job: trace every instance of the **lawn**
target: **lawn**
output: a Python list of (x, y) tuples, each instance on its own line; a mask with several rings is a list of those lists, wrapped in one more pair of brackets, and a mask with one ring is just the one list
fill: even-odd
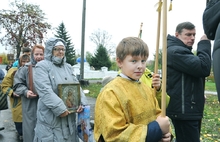
[[(204, 116), (202, 123), (201, 134), (201, 142), (220, 142), (220, 103), (219, 103), (216, 95), (207, 95), (207, 98), (205, 103)], [(96, 98), (102, 87), (101, 83), (93, 83), (88, 86), (83, 88), (85, 91), (85, 89), (90, 91), (91, 92), (87, 95)], [(215, 83), (208, 81), (206, 84), (205, 89), (208, 91), (216, 91)]]

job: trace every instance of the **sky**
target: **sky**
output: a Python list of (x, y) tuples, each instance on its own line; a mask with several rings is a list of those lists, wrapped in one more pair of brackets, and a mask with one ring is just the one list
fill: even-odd
[[(86, 9), (85, 32), (85, 45), (84, 50), (93, 53), (96, 51), (96, 47), (94, 43), (90, 41), (89, 37), (93, 33), (99, 29), (108, 32), (112, 37), (111, 43), (116, 46), (122, 39), (126, 37), (133, 36), (137, 37), (140, 29), (140, 24), (143, 23), (142, 32), (142, 38), (147, 44), (149, 48), (150, 54), (149, 59), (153, 59), (154, 53), (155, 55), (157, 34), (158, 15), (156, 3), (157, 4), (159, 0), (90, 0), (86, 0)], [(70, 37), (75, 49), (77, 53), (81, 54), (82, 20), (83, 0), (57, 0), (53, 1), (45, 0), (26, 0), (27, 3), (35, 4), (40, 6), (40, 7), (46, 15), (47, 21), (49, 23), (55, 28), (56, 28), (63, 22)], [(196, 50), (197, 43), (200, 39), (204, 33), (202, 23), (202, 15), (206, 4), (206, 0), (172, 0), (172, 10), (167, 12), (167, 34), (174, 35), (177, 24), (182, 22), (189, 21), (193, 23), (196, 27), (196, 39), (192, 50)], [(8, 5), (10, 0), (1, 1), (0, 9), (8, 9)], [(164, 34), (163, 33), (163, 19), (161, 19), (161, 31), (160, 35)], [(0, 45), (0, 52), (6, 52), (5, 47)], [(169, 9), (170, 0), (167, 0), (167, 9)], [(160, 48), (162, 48), (162, 36), (160, 39)], [(53, 36), (54, 31), (51, 31), (49, 36)]]

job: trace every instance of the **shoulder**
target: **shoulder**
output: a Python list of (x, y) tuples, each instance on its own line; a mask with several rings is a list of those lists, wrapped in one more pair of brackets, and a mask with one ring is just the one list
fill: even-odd
[(51, 62), (46, 60), (43, 60), (39, 62), (36, 64), (36, 67), (47, 67), (51, 65)]

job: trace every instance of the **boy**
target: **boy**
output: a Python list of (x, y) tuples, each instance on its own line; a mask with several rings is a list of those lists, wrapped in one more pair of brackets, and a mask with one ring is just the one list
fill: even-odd
[(161, 112), (157, 101), (151, 88), (145, 84), (138, 81), (144, 72), (146, 67), (146, 62), (149, 53), (147, 44), (143, 42), (140, 38), (133, 37), (129, 37), (122, 40), (117, 47), (116, 52), (116, 61), (118, 65), (122, 72), (113, 80), (106, 85), (100, 93), (96, 101), (95, 112), (95, 123), (94, 127), (95, 140), (99, 142), (108, 141), (137, 141), (141, 142), (150, 141), (154, 142), (160, 141), (165, 142), (169, 142), (171, 139), (169, 118), (160, 116)]

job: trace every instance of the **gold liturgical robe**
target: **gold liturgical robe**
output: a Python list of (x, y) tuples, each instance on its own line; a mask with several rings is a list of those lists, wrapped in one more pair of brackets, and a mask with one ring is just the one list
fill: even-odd
[(154, 121), (161, 112), (154, 94), (151, 88), (144, 84), (144, 83), (132, 81), (121, 77), (117, 77), (106, 85), (100, 93), (96, 101), (95, 110), (95, 121), (94, 130), (95, 140), (98, 141), (99, 137), (102, 135), (105, 141), (118, 142), (145, 142), (148, 127), (147, 126), (150, 122)]

